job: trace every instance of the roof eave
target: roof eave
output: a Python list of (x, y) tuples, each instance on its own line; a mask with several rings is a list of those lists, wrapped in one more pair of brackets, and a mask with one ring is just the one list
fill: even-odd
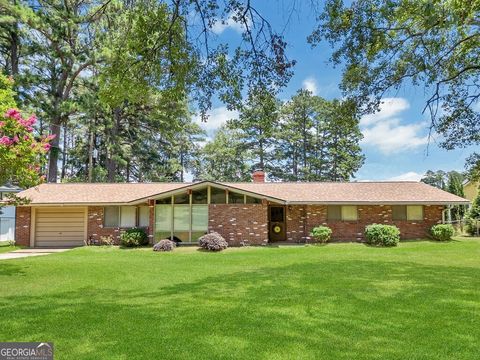
[(286, 204), (289, 205), (466, 205), (470, 204), (470, 201), (466, 200), (464, 201), (287, 201)]

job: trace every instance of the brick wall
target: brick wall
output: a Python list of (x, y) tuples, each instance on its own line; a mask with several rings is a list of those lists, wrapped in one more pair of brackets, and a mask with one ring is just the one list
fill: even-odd
[(208, 228), (209, 232), (214, 231), (219, 233), (226, 239), (230, 246), (239, 246), (244, 244), (255, 245), (260, 245), (268, 243), (268, 220), (267, 205), (259, 204), (211, 204), (209, 207), (209, 224)]
[(16, 245), (30, 247), (30, 237), (31, 215), (31, 207), (17, 207), (16, 210), (15, 238)]
[[(111, 236), (113, 239), (115, 244), (120, 244), (120, 235), (125, 229), (118, 227), (108, 228), (103, 226), (104, 218), (104, 208), (96, 206), (94, 207), (88, 207), (88, 215), (87, 219), (88, 223), (87, 228), (87, 239), (95, 241), (100, 241), (101, 237), (107, 237)], [(149, 237), (149, 242), (153, 244), (153, 234), (154, 208), (150, 206), (150, 226), (146, 230)]]
[(433, 224), (441, 223), (443, 206), (424, 206), (424, 221), (392, 221), (392, 207), (388, 205), (362, 206), (358, 206), (358, 221), (327, 221), (327, 207), (323, 205), (308, 205), (302, 206), (298, 205), (294, 206), (287, 206), (287, 241), (303, 242), (310, 239), (309, 234), (312, 228), (319, 225), (324, 225), (329, 226), (332, 230), (332, 240), (337, 241), (364, 241), (363, 233), (366, 225), (375, 223), (384, 224), (393, 224), (399, 227), (402, 239), (412, 239), (425, 237)]

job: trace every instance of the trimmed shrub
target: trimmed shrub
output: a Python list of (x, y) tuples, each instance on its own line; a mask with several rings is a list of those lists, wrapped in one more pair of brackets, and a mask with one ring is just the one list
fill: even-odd
[(124, 231), (121, 235), (121, 245), (125, 246), (126, 247), (133, 247), (140, 246), (148, 244), (148, 238), (146, 233), (143, 229), (137, 228), (132, 228)]
[(476, 236), (479, 232), (478, 226), (480, 223), (478, 220), (473, 219), (469, 217), (466, 217), (465, 220), (465, 230), (468, 234), (472, 236)]
[(161, 240), (153, 246), (153, 251), (163, 251), (161, 252), (173, 251), (176, 246), (176, 244), (175, 242), (168, 239), (164, 239), (162, 240)]
[(220, 251), (226, 249), (228, 246), (228, 244), (224, 238), (219, 234), (215, 232), (211, 232), (211, 233), (204, 235), (203, 236), (199, 238), (199, 246), (204, 249), (210, 251)]
[(372, 224), (365, 227), (365, 237), (368, 244), (378, 246), (397, 246), (400, 239), (400, 232), (398, 228), (393, 225), (376, 224)]
[(329, 227), (325, 226), (318, 226), (314, 228), (313, 228), (310, 234), (314, 241), (320, 243), (325, 243), (329, 241), (331, 237), (332, 231)]
[(451, 240), (455, 232), (455, 231), (454, 227), (450, 224), (440, 224), (432, 226), (431, 231), (432, 236), (435, 240), (442, 241), (447, 241)]

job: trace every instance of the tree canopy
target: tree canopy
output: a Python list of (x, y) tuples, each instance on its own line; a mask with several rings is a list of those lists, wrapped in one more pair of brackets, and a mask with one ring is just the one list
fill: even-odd
[(341, 0), (327, 0), (319, 19), (318, 26), (308, 39), (314, 46), (321, 41), (328, 41), (334, 49), (331, 61), (343, 69), (341, 87), (346, 95), (354, 99), (364, 112), (372, 112), (377, 108), (383, 96), (390, 91), (394, 91), (406, 84), (422, 86), (427, 94), (425, 108), (430, 114), (432, 128), (443, 136), (442, 147), (449, 149), (480, 143), (480, 119), (478, 109), (478, 102), (480, 95), (480, 62), (479, 1), (452, 1), (356, 0), (347, 4)]

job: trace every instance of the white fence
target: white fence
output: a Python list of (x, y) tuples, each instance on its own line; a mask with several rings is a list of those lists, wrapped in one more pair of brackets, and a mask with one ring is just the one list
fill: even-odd
[(14, 240), (15, 236), (15, 207), (8, 206), (1, 209), (0, 220), (0, 241)]
[(15, 229), (15, 218), (0, 217), (0, 241), (14, 240), (15, 234), (14, 235)]

